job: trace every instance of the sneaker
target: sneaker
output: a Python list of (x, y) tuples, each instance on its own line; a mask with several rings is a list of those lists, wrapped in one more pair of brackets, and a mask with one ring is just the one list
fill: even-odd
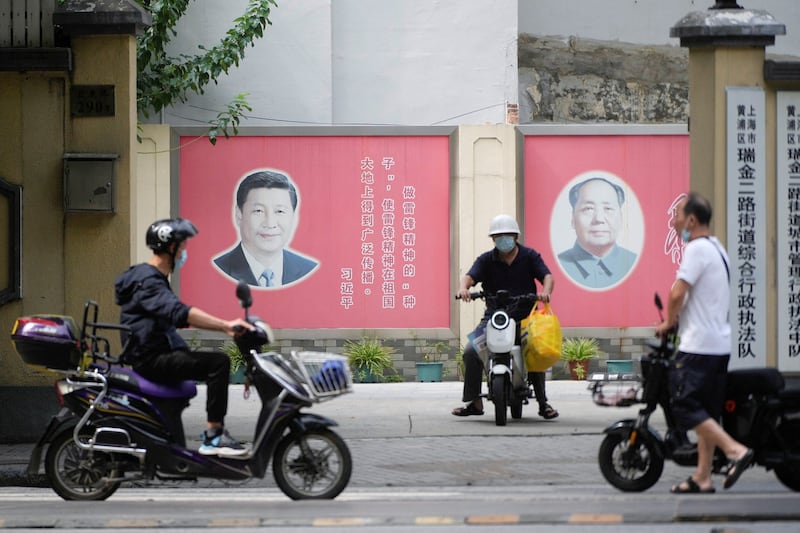
[(227, 430), (224, 429), (212, 437), (206, 432), (203, 433), (203, 443), (199, 448), (199, 453), (206, 455), (233, 456), (240, 456), (248, 453), (249, 449), (240, 443), (232, 437)]

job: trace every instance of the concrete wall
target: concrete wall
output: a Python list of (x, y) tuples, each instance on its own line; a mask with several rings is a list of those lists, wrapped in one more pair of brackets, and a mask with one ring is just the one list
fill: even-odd
[[(253, 109), (243, 125), (472, 125), (515, 122), (505, 104), (520, 104), (520, 123), (589, 121), (666, 123), (685, 122), (687, 112), (686, 52), (668, 32), (688, 12), (709, 9), (714, 0), (612, 0), (520, 1), (464, 0), (375, 2), (366, 0), (286, 0), (273, 9), (265, 37), (249, 50), (242, 64), (200, 96), (195, 96), (152, 120), (178, 126), (193, 126), (213, 118), (236, 93), (247, 91)], [(195, 53), (197, 44), (211, 45), (229, 26), (232, 19), (242, 13), (247, 0), (199, 0), (190, 4), (171, 51), (176, 53)], [(800, 3), (783, 0), (753, 0), (740, 2), (748, 8), (766, 10), (790, 28), (767, 53), (800, 57), (800, 36), (790, 26), (800, 19)], [(541, 67), (548, 58), (572, 69)], [(532, 114), (530, 106), (539, 98), (544, 111)]]
[[(271, 11), (272, 26), (266, 28), (264, 37), (246, 52), (245, 60), (217, 85), (209, 85), (204, 95), (192, 96), (186, 104), (177, 105), (152, 121), (193, 127), (214, 117), (235, 94), (247, 91), (253, 110), (242, 125), (254, 126), (319, 125), (437, 125), (506, 123), (505, 103), (517, 103), (516, 61), (517, 3), (512, 1), (462, 0), (376, 2), (369, 0), (285, 0)], [(170, 53), (195, 53), (197, 44), (211, 45), (243, 11), (246, 0), (199, 0), (191, 4), (181, 23)]]

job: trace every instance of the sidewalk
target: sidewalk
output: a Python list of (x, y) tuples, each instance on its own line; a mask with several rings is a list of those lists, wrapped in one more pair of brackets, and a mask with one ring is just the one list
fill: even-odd
[[(385, 476), (376, 476), (371, 470), (387, 463), (385, 447), (401, 439), (405, 440), (390, 460), (398, 465), (417, 456), (429, 456), (428, 463), (445, 452), (447, 463), (456, 460), (453, 448), (471, 449), (470, 439), (481, 439), (474, 445), (486, 448), (485, 438), (490, 436), (499, 439), (493, 444), (515, 447), (523, 444), (517, 437), (565, 437), (583, 435), (599, 435), (612, 421), (635, 416), (636, 408), (604, 408), (593, 405), (586, 381), (548, 381), (547, 391), (550, 402), (560, 413), (560, 418), (546, 421), (538, 416), (535, 401), (523, 408), (523, 419), (514, 420), (509, 416), (507, 426), (499, 427), (494, 424), (493, 404), (486, 402), (484, 416), (456, 417), (450, 414), (451, 409), (460, 405), (462, 382), (418, 383), (354, 384), (354, 392), (312, 407), (310, 411), (333, 418), (339, 425), (336, 429), (348, 442), (354, 457), (359, 457), (354, 483), (360, 471), (365, 483), (376, 483)], [(0, 445), (0, 486), (49, 486), (41, 468), (39, 476), (27, 477), (26, 469), (34, 443)], [(244, 385), (232, 385), (230, 389), (229, 410), (226, 425), (237, 438), (250, 441), (261, 403), (253, 390), (250, 399), (243, 398)], [(198, 386), (198, 395), (184, 413), (183, 420), (189, 446), (199, 446), (199, 435), (205, 426), (205, 386)], [(561, 462), (564, 454), (560, 444), (553, 442), (551, 452), (542, 448), (539, 453), (540, 459)], [(654, 415), (653, 420), (657, 426), (661, 424), (661, 415)], [(412, 478), (419, 482), (419, 472)], [(569, 461), (573, 461), (578, 457), (573, 454)], [(458, 445), (450, 437), (457, 437)]]

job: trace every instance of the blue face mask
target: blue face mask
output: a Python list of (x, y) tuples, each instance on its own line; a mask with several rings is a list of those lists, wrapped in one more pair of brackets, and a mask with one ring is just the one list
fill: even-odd
[(175, 258), (175, 264), (174, 269), (179, 269), (183, 266), (184, 266), (188, 258), (188, 253), (186, 249), (185, 249), (181, 252), (180, 256)]
[(688, 243), (690, 240), (691, 235), (690, 231), (684, 228), (681, 232), (681, 238), (684, 243)]
[(499, 237), (495, 239), (495, 246), (500, 252), (504, 253), (508, 253), (512, 251), (516, 245), (516, 241), (514, 237), (505, 235)]

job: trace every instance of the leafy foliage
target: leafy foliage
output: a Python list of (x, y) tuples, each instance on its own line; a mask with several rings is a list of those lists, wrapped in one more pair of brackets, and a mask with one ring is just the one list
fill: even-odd
[[(236, 344), (233, 340), (226, 340), (221, 347), (222, 352), (228, 356), (230, 360), (230, 373), (234, 374), (242, 367), (246, 365), (246, 360)], [(269, 351), (270, 347), (269, 344), (265, 344), (257, 350), (260, 354)]]
[(564, 340), (562, 347), (562, 359), (568, 361), (580, 361), (593, 359), (599, 357), (599, 344), (596, 338), (569, 338)]
[(370, 339), (365, 337), (357, 341), (347, 340), (344, 347), (344, 353), (348, 357), (350, 365), (357, 377), (360, 377), (359, 381), (363, 381), (363, 374), (368, 373), (380, 379), (384, 378), (384, 370), (394, 368), (391, 357), (395, 352), (392, 347), (383, 345), (379, 339)]
[[(139, 37), (137, 49), (137, 108), (144, 117), (148, 117), (173, 104), (186, 102), (191, 94), (203, 94), (209, 83), (216, 83), (219, 77), (238, 65), (243, 58), (247, 47), (263, 36), (266, 26), (271, 24), (269, 17), (271, 6), (278, 7), (274, 0), (250, 0), (244, 14), (234, 20), (234, 24), (218, 44), (210, 48), (198, 45), (200, 52), (194, 55), (181, 54), (177, 57), (169, 57), (165, 51), (170, 42), (177, 34), (175, 28), (178, 21), (185, 13), (190, 0), (138, 0), (140, 4), (152, 14), (152, 26)], [(229, 137), (229, 128), (237, 135), (240, 120), (245, 111), (253, 111), (246, 100), (247, 93), (240, 93), (210, 122), (209, 141), (215, 145), (218, 134)]]

